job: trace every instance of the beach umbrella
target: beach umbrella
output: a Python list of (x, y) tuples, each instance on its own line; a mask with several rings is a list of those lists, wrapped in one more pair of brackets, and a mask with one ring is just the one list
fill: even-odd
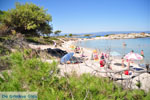
[(129, 53), (123, 57), (126, 59), (131, 60), (142, 60), (144, 58), (142, 56), (136, 53)]
[(111, 54), (109, 55), (114, 56), (120, 56), (121, 54), (117, 52), (113, 51), (109, 53)]
[(67, 54), (62, 57), (60, 62), (62, 63), (66, 63), (68, 61), (73, 57), (74, 53), (69, 53)]

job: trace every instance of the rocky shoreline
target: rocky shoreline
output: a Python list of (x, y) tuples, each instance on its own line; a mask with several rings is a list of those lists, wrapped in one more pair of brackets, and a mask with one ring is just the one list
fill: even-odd
[(137, 38), (141, 38), (150, 37), (150, 34), (148, 33), (146, 33), (142, 32), (144, 33), (136, 33), (122, 34), (116, 34), (108, 35), (108, 38), (113, 39), (124, 39)]
[(124, 34), (126, 33), (118, 34), (109, 34), (104, 36), (100, 36), (88, 38), (83, 38), (85, 39), (82, 38), (81, 40), (87, 40), (100, 39), (129, 39), (142, 38), (150, 37), (150, 33), (146, 33), (142, 32), (143, 33), (132, 33)]

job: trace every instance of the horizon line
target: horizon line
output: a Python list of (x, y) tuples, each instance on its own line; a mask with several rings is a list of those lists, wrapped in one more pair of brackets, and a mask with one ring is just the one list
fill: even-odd
[[(107, 32), (131, 32), (129, 31), (100, 31), (98, 32), (82, 32), (78, 33), (68, 32), (63, 32), (63, 34), (83, 34), (94, 33)], [(150, 32), (150, 30), (146, 30), (146, 31), (130, 31), (133, 32), (147, 32), (147, 31)]]

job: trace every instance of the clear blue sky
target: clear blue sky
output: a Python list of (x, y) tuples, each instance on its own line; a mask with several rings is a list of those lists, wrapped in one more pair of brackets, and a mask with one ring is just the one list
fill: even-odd
[(15, 2), (17, 1), (23, 3), (27, 2), (31, 2), (39, 6), (41, 6), (45, 8), (43, 9), (48, 9), (48, 13), (52, 15), (53, 20), (52, 22), (54, 29), (54, 31), (60, 29), (58, 30), (62, 30), (62, 33), (88, 33), (92, 32), (113, 31), (150, 31), (150, 0), (0, 0), (0, 9), (3, 10), (7, 10), (13, 8), (15, 8)]

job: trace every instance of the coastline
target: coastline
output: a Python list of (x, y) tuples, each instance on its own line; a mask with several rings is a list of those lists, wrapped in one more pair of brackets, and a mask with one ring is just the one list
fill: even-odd
[[(100, 36), (90, 37), (90, 36), (86, 38), (80, 38), (83, 40), (91, 40), (95, 39), (93, 40), (102, 39), (111, 39), (109, 40), (116, 39), (132, 39), (141, 38), (145, 38), (150, 37), (150, 33), (140, 32), (142, 33), (132, 33), (122, 34), (124, 33), (120, 34), (110, 34), (102, 36)], [(74, 38), (76, 38), (75, 36)]]
[[(82, 47), (85, 53), (85, 55), (87, 55), (89, 59), (85, 62), (89, 64), (90, 65), (87, 65), (92, 67), (89, 71), (87, 67), (88, 66), (83, 65), (85, 64), (80, 64), (77, 66), (82, 66), (80, 70), (82, 70), (81, 72), (75, 67), (73, 67), (75, 65), (72, 65), (72, 68), (73, 69), (67, 69), (68, 72), (70, 70), (70, 74), (72, 72), (71, 70), (76, 71), (79, 75), (79, 73), (81, 74), (86, 73), (90, 73), (92, 74), (94, 70), (98, 70), (102, 72), (104, 71), (104, 68), (100, 68), (99, 61), (91, 61), (90, 59), (91, 53), (92, 53), (94, 49), (83, 47)], [(150, 76), (149, 74), (145, 73), (142, 74), (132, 80), (132, 84), (131, 88), (135, 89), (139, 89), (138, 88), (136, 85), (138, 80), (140, 80), (141, 84), (142, 84), (141, 89), (146, 90), (144, 91), (149, 91), (150, 87), (150, 85), (148, 85), (148, 83), (150, 79), (148, 76), (150, 77)], [(120, 66), (113, 65), (116, 63), (121, 63), (121, 59), (116, 58), (112, 58), (111, 66), (113, 71), (117, 71), (122, 70), (127, 68), (123, 68)], [(80, 42), (85, 41), (90, 39), (83, 39), (85, 40), (79, 39), (77, 39), (77, 40), (73, 42), (71, 41), (72, 44), (69, 45), (75, 45), (78, 41), (82, 41)], [(98, 76), (101, 77), (109, 77), (105, 74), (107, 73), (95, 73), (97, 74), (93, 74)], [(137, 68), (140, 68), (137, 63), (131, 63), (131, 66), (133, 66)], [(123, 75), (124, 78), (129, 78), (132, 76), (128, 75)], [(122, 76), (114, 75), (116, 77), (120, 77)], [(124, 84), (125, 86), (126, 82), (125, 80), (123, 84)], [(71, 65), (68, 66), (67, 64), (68, 68), (70, 68)], [(116, 81), (119, 83), (121, 83), (121, 81)], [(101, 38), (104, 39), (109, 39), (107, 38)], [(127, 65), (127, 62), (124, 63)]]
[[(64, 76), (66, 73), (69, 74), (75, 73), (80, 76), (81, 75), (85, 73), (91, 73), (89, 74), (94, 75), (100, 77), (109, 77), (113, 76), (115, 78), (131, 78), (134, 74), (134, 72), (132, 72), (132, 75), (125, 75), (122, 70), (127, 70), (127, 68), (122, 68), (121, 66), (113, 65), (116, 63), (121, 63), (121, 59), (112, 58), (111, 64), (112, 70), (109, 70), (109, 72), (106, 72), (105, 67), (104, 68), (100, 67), (99, 63), (99, 59), (98, 61), (91, 60), (91, 55), (94, 49), (82, 47), (80, 48), (83, 48), (84, 54), (84, 55), (88, 56), (84, 59), (83, 63), (71, 64), (63, 64), (65, 65), (59, 64), (58, 67), (60, 70), (60, 76)], [(140, 80), (141, 84), (141, 89), (146, 90), (144, 91), (149, 91), (150, 89), (149, 81), (150, 79), (150, 75), (146, 73), (144, 73), (132, 79), (132, 86), (130, 83), (131, 88), (134, 89), (138, 89), (137, 85), (136, 87), (137, 81), (138, 80)], [(88, 39), (81, 39), (76, 38), (75, 40), (71, 40), (71, 39), (67, 41), (63, 41), (62, 46), (58, 46), (57, 48), (67, 51), (68, 53), (70, 52), (74, 52), (70, 47), (71, 45), (75, 45), (77, 42), (81, 41), (85, 41)], [(30, 45), (30, 47), (39, 48), (39, 47), (44, 49), (49, 48), (55, 48), (54, 46), (50, 45)], [(127, 88), (129, 88), (129, 84), (127, 85), (127, 81), (129, 80), (122, 80), (124, 81), (118, 80), (120, 81), (115, 81), (119, 83), (119, 84), (123, 84), (123, 86), (127, 86)], [(138, 68), (140, 67), (135, 63), (131, 63), (131, 66)], [(81, 54), (76, 54), (75, 52), (74, 57), (81, 57)], [(51, 63), (52, 61), (48, 59), (44, 59), (43, 61), (47, 61), (47, 62)], [(119, 74), (110, 73), (113, 72), (111, 71), (116, 72), (120, 71), (121, 73), (122, 74), (117, 73)], [(61, 60), (57, 58), (56, 60), (59, 62)], [(127, 65), (127, 62), (124, 63)]]

